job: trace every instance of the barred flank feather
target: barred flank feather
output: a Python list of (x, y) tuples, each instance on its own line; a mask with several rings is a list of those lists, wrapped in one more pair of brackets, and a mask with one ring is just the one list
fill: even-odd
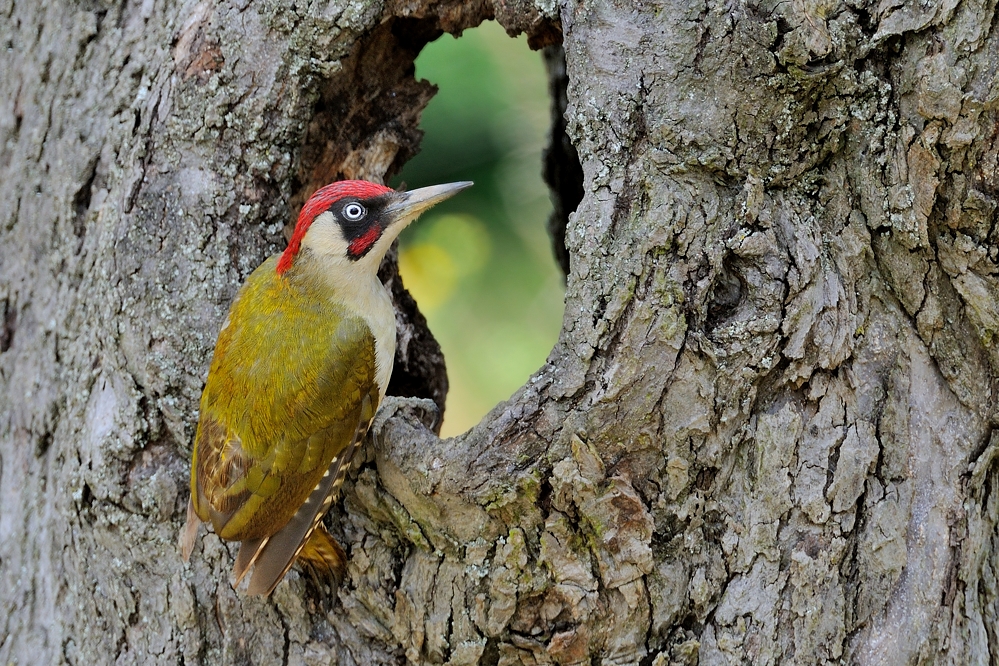
[(308, 570), (313, 577), (320, 581), (334, 583), (337, 587), (343, 582), (347, 571), (347, 556), (344, 550), (327, 530), (324, 525), (320, 524), (310, 537), (308, 541), (299, 553), (297, 559), (298, 563)]

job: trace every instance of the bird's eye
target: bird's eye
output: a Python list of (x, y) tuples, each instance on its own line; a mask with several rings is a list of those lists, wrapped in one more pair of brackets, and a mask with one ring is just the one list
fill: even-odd
[(342, 213), (345, 218), (350, 221), (357, 221), (363, 218), (366, 213), (366, 209), (360, 204), (355, 202), (347, 204), (343, 209)]

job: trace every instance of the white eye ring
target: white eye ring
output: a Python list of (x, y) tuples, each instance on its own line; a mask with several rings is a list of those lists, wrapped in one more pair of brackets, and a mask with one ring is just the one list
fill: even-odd
[(360, 203), (352, 202), (343, 207), (342, 213), (345, 218), (350, 221), (357, 221), (363, 218), (366, 213), (366, 209)]

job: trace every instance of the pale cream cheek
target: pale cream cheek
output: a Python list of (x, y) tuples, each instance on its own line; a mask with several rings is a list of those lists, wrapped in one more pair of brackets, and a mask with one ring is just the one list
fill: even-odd
[(323, 257), (327, 259), (339, 259), (346, 260), (348, 246), (343, 237), (338, 225), (330, 213), (323, 213), (315, 218), (302, 240), (302, 247), (310, 250), (314, 255)]

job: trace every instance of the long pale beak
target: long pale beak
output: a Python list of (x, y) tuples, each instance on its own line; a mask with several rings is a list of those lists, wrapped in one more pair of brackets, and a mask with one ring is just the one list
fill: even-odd
[(385, 211), (394, 224), (401, 222), (408, 223), (432, 206), (453, 196), (460, 191), (472, 186), (474, 182), (468, 181), (457, 182), (426, 187), (406, 192), (397, 193), (395, 200), (386, 207)]

